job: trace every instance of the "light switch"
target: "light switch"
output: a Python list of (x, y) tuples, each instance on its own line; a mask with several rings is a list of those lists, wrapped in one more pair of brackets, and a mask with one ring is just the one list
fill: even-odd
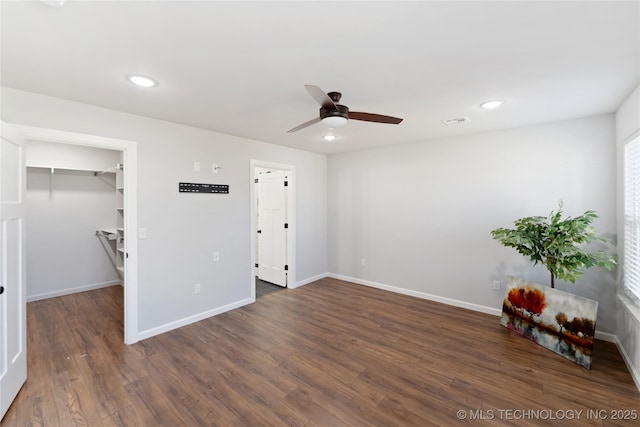
[(147, 237), (147, 229), (145, 228), (140, 227), (139, 230), (139, 239), (146, 239)]
[(198, 162), (194, 162), (194, 170), (195, 172), (199, 172), (200, 170), (200, 163)]

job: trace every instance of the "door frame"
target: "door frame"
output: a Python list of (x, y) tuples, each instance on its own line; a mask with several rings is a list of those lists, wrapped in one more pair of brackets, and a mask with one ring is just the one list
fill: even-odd
[(256, 261), (256, 239), (258, 227), (257, 220), (257, 193), (255, 183), (257, 177), (256, 168), (267, 168), (287, 171), (289, 175), (289, 193), (287, 199), (287, 215), (288, 221), (287, 246), (287, 261), (288, 269), (287, 288), (296, 288), (296, 267), (295, 260), (296, 246), (295, 248), (297, 224), (295, 211), (296, 201), (296, 167), (291, 165), (251, 159), (250, 164), (250, 215), (251, 225), (250, 230), (251, 246), (251, 298), (254, 303), (256, 299), (256, 271), (255, 267)]
[(138, 340), (138, 256), (138, 242), (136, 230), (138, 229), (137, 197), (137, 142), (128, 140), (117, 139), (52, 129), (13, 124), (17, 131), (22, 133), (26, 140), (32, 140), (122, 151), (125, 168), (123, 172), (124, 185), (126, 189), (124, 196), (125, 209), (124, 214), (124, 237), (126, 244), (127, 258), (123, 284), (124, 290), (124, 344), (135, 344)]

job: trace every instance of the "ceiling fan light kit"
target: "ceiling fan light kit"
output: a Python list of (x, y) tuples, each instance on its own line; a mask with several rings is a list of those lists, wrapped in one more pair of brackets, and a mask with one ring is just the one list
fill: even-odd
[(341, 116), (335, 115), (337, 116), (328, 116), (323, 118), (322, 121), (327, 127), (332, 128), (337, 128), (343, 126), (347, 123), (347, 118)]
[(395, 117), (371, 113), (359, 112), (351, 112), (347, 106), (338, 103), (342, 95), (338, 92), (333, 92), (325, 93), (322, 89), (317, 86), (311, 85), (305, 85), (306, 91), (322, 106), (319, 110), (319, 117), (308, 121), (288, 131), (288, 133), (292, 133), (307, 127), (321, 121), (329, 128), (336, 128), (345, 125), (348, 120), (357, 120), (371, 122), (391, 124), (399, 124), (404, 119)]

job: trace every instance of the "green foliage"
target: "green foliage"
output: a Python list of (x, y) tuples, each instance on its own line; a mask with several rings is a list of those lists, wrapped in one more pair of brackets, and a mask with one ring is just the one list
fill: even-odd
[(544, 265), (551, 274), (551, 286), (554, 287), (555, 277), (573, 283), (581, 276), (584, 269), (594, 266), (604, 267), (610, 271), (616, 264), (615, 258), (606, 252), (598, 252), (588, 253), (580, 247), (595, 240), (605, 242), (606, 240), (596, 236), (595, 231), (591, 224), (597, 216), (595, 212), (590, 210), (575, 218), (568, 217), (562, 218), (562, 202), (556, 212), (552, 212), (548, 217), (538, 216), (526, 217), (514, 221), (515, 229), (499, 228), (491, 231), (493, 238), (507, 247), (513, 247), (521, 254), (530, 258), (534, 265), (540, 263)]

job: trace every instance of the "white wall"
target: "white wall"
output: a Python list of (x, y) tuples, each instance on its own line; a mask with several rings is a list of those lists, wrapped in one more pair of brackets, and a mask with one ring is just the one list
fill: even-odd
[[(549, 284), (548, 273), (541, 267), (532, 268), (530, 262), (512, 249), (505, 248), (491, 238), (490, 231), (498, 227), (510, 227), (515, 219), (531, 215), (547, 215), (563, 198), (567, 215), (578, 215), (588, 209), (594, 209), (601, 217), (594, 222), (599, 234), (614, 238), (616, 230), (615, 201), (615, 131), (613, 114), (537, 126), (394, 146), (330, 156), (328, 164), (329, 217), (329, 268), (332, 273), (379, 285), (395, 287), (400, 291), (496, 313), (500, 310), (504, 290), (492, 291), (492, 280), (500, 280), (504, 287), (505, 275), (511, 274), (544, 284)], [(558, 288), (598, 300), (600, 304), (597, 328), (600, 332), (615, 332), (615, 274), (595, 268), (587, 271), (577, 286), (560, 282)]]
[(31, 301), (122, 283), (114, 265), (115, 247), (113, 243), (95, 235), (96, 229), (116, 227), (115, 175), (111, 174), (96, 176), (91, 172), (57, 170), (52, 175), (48, 169), (28, 168), (25, 199), (27, 228), (27, 300)]
[[(326, 160), (325, 156), (78, 103), (8, 88), (2, 88), (2, 119), (9, 122), (135, 141), (138, 145), (138, 204), (139, 226), (147, 228), (148, 238), (139, 242), (138, 266), (139, 334), (148, 336), (202, 315), (233, 305), (251, 302), (250, 205), (250, 160), (254, 159), (295, 165), (297, 172), (297, 233), (296, 256), (298, 282), (326, 273)], [(230, 184), (230, 195), (178, 194), (179, 181)], [(218, 174), (211, 174), (211, 163), (216, 163), (223, 168)], [(214, 264), (212, 260), (214, 251), (220, 252), (220, 261)], [(194, 296), (193, 289), (196, 283), (201, 284), (201, 293)], [(201, 172), (194, 172), (194, 161), (201, 162)]]
[[(623, 237), (624, 222), (623, 191), (624, 157), (624, 143), (640, 133), (640, 85), (634, 91), (616, 113), (616, 133), (618, 168), (617, 180), (618, 234)], [(637, 301), (632, 301), (624, 296), (624, 292), (620, 292), (616, 334), (624, 357), (633, 375), (637, 385), (640, 390), (640, 306)], [(621, 238), (618, 246), (618, 250), (621, 257), (620, 261), (624, 264), (623, 253), (623, 239)]]

